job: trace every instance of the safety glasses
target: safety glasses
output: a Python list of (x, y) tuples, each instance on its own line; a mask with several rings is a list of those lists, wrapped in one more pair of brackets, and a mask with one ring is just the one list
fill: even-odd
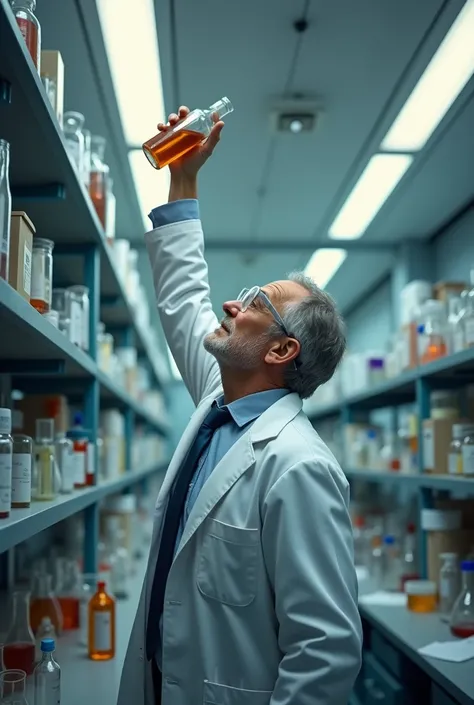
[[(271, 302), (268, 296), (263, 292), (259, 286), (255, 286), (249, 289), (244, 288), (240, 293), (237, 299), (241, 304), (241, 311), (245, 312), (254, 302), (258, 298), (262, 301), (273, 317), (276, 322), (287, 337), (295, 338), (296, 337), (289, 332), (283, 320), (278, 312)], [(296, 370), (298, 367), (298, 363), (297, 358), (293, 361)]]

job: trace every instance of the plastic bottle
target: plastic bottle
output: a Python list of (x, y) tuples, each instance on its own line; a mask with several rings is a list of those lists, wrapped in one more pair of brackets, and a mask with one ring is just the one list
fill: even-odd
[(61, 670), (53, 655), (55, 650), (55, 640), (51, 638), (46, 638), (41, 641), (41, 647), (42, 657), (34, 671), (34, 705), (60, 705), (61, 698), (60, 693)]
[(383, 589), (389, 591), (399, 591), (400, 587), (401, 570), (400, 559), (400, 550), (394, 535), (386, 535), (383, 543), (384, 561)]
[(143, 144), (144, 153), (151, 165), (157, 169), (161, 169), (182, 156), (205, 140), (210, 133), (214, 124), (213, 117), (216, 112), (220, 120), (234, 110), (229, 98), (224, 97), (205, 110), (196, 109), (190, 112), (186, 117), (179, 120), (177, 124), (165, 132), (159, 133)]
[(105, 592), (105, 582), (99, 581), (97, 585), (97, 592), (92, 598), (89, 604), (89, 623), (88, 646), (88, 654), (90, 659), (100, 661), (112, 659), (115, 655), (115, 602), (113, 598)]

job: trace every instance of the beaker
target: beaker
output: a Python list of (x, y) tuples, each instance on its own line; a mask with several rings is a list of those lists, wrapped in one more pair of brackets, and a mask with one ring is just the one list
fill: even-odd
[(25, 695), (26, 687), (26, 674), (25, 670), (15, 669), (7, 670), (0, 673), (0, 703), (7, 705), (28, 705)]
[(13, 593), (12, 616), (11, 624), (4, 642), (3, 657), (5, 668), (10, 669), (20, 669), (24, 671), (29, 675), (33, 671), (35, 656), (35, 643), (29, 620), (30, 592), (23, 590), (18, 590)]

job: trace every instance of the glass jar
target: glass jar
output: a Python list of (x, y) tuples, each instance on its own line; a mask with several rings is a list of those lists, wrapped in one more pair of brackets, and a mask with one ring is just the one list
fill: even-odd
[(38, 20), (34, 13), (36, 6), (36, 0), (11, 0), (11, 6), (18, 25), (23, 37), (36, 69), (40, 72), (41, 46), (41, 28)]
[(449, 419), (454, 420), (459, 418), (459, 398), (457, 393), (449, 390), (439, 390), (431, 393), (430, 398), (430, 407), (431, 411), (430, 416), (433, 419)]
[(55, 499), (57, 493), (55, 467), (54, 428), (54, 419), (36, 419), (35, 455), (36, 487), (35, 499), (49, 501)]
[(470, 424), (458, 424), (453, 424), (452, 431), (452, 440), (449, 447), (448, 466), (449, 473), (453, 475), (459, 475), (463, 474), (463, 454), (462, 450), (463, 446), (463, 442), (465, 438), (474, 434), (474, 425)]
[(79, 347), (85, 351), (89, 351), (89, 336), (90, 314), (89, 289), (86, 286), (80, 285), (76, 285), (69, 287), (68, 292), (70, 292), (71, 301), (79, 303), (80, 312), (77, 318), (78, 329), (77, 336), (77, 343)]
[(11, 508), (12, 469), (13, 451), (13, 440), (11, 435), (11, 409), (0, 408), (0, 519), (9, 517)]
[(73, 442), (63, 433), (56, 434), (55, 445), (55, 459), (61, 475), (61, 492), (65, 494), (71, 493), (74, 489), (75, 471), (73, 452)]
[(31, 288), (30, 302), (33, 307), (41, 313), (46, 313), (51, 310), (52, 294), (53, 258), (52, 253), (54, 248), (54, 244), (51, 240), (39, 238), (33, 238)]
[(31, 437), (23, 434), (14, 434), (13, 439), (12, 476), (12, 508), (25, 508), (30, 507), (31, 501), (31, 482), (32, 470), (33, 448), (33, 441)]
[(436, 611), (437, 605), (437, 586), (434, 581), (424, 580), (410, 580), (405, 583), (404, 589), (407, 596), (407, 606), (410, 611), (420, 613), (428, 613)]
[(53, 309), (57, 311), (61, 315), (67, 315), (69, 312), (69, 296), (70, 298), (69, 290), (64, 288), (52, 288), (52, 301), (51, 305)]
[(439, 557), (442, 562), (441, 564), (439, 580), (439, 609), (441, 617), (444, 621), (448, 621), (450, 617), (455, 602), (459, 595), (461, 587), (461, 576), (459, 568), (458, 554), (454, 553), (442, 553)]
[(83, 129), (85, 118), (83, 114), (75, 111), (64, 112), (64, 126), (63, 130), (66, 142), (67, 151), (76, 168), (78, 174), (82, 179), (84, 171), (84, 140)]
[(462, 587), (461, 592), (454, 605), (450, 621), (451, 631), (455, 637), (466, 638), (474, 636), (474, 560), (466, 560), (461, 563), (462, 581)]
[(474, 426), (470, 427), (468, 435), (466, 435), (463, 441), (462, 448), (462, 470), (464, 475), (474, 476)]
[(49, 617), (58, 635), (62, 634), (63, 620), (61, 609), (57, 598), (52, 588), (52, 576), (48, 573), (37, 571), (33, 574), (32, 581), (32, 587), (30, 607), (30, 623), (32, 631), (36, 634), (38, 631), (44, 617)]
[(0, 277), (8, 281), (9, 273), (9, 259), (10, 237), (12, 202), (9, 181), (10, 145), (6, 140), (0, 139), (0, 238)]
[(106, 205), (107, 179), (109, 170), (104, 161), (106, 145), (106, 139), (96, 135), (91, 137), (91, 167), (89, 193), (100, 221), (105, 231), (106, 223)]
[(89, 189), (90, 183), (91, 161), (91, 132), (87, 129), (83, 129), (84, 145), (83, 173), (83, 182), (86, 188)]
[(26, 698), (26, 678), (27, 674), (24, 670), (18, 669), (12, 669), (0, 672), (0, 701), (1, 705), (28, 705)]
[(22, 669), (28, 676), (33, 672), (35, 657), (35, 642), (30, 623), (30, 591), (18, 590), (13, 593), (12, 600), (12, 620), (6, 637), (4, 643), (4, 664), (7, 669)]

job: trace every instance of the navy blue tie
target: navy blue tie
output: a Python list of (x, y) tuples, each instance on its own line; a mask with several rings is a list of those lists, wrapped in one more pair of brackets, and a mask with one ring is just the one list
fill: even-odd
[(165, 517), (159, 551), (151, 593), (146, 635), (146, 654), (149, 661), (154, 657), (158, 648), (160, 636), (160, 621), (163, 609), (165, 592), (167, 580), (173, 559), (176, 540), (190, 483), (196, 470), (199, 459), (209, 445), (214, 431), (231, 420), (231, 415), (227, 408), (221, 408), (213, 406), (202, 424), (192, 445), (179, 471), (169, 499)]

